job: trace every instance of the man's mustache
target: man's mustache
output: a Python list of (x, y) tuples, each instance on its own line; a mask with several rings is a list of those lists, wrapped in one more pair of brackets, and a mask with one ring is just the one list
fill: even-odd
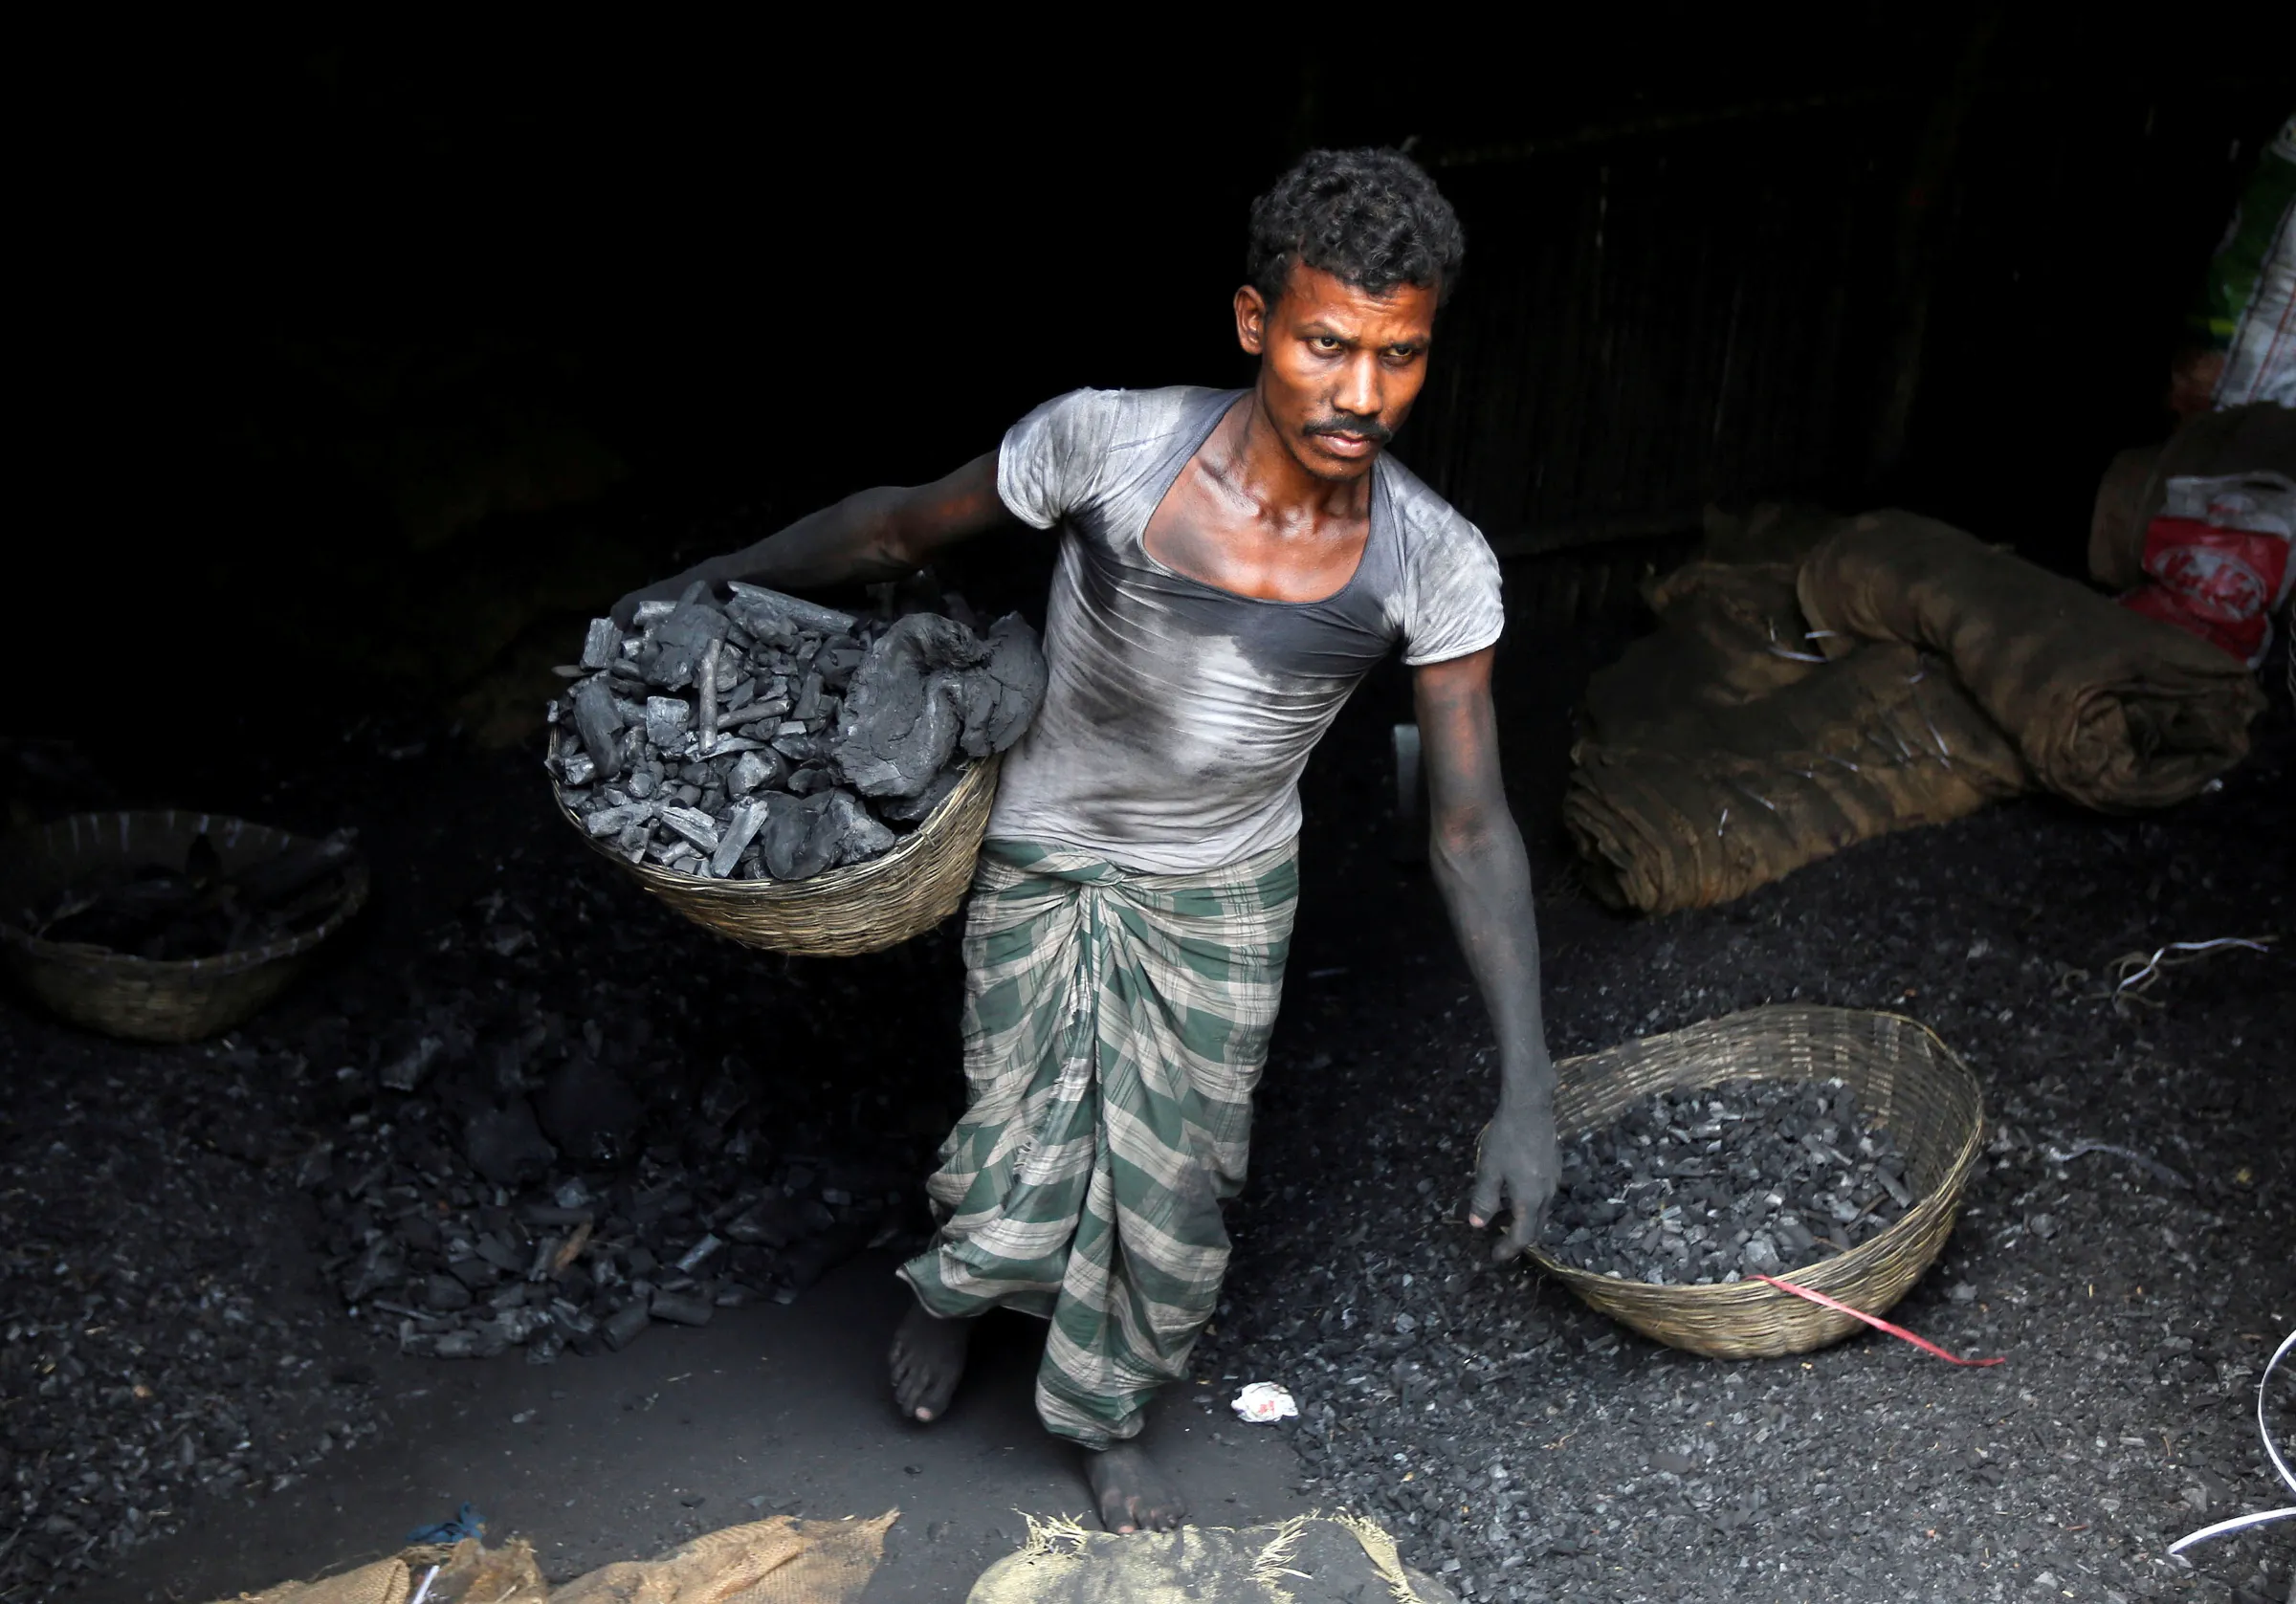
[(1312, 421), (1304, 427), (1303, 432), (1308, 435), (1355, 435), (1382, 446), (1392, 441), (1393, 431), (1379, 422), (1376, 417), (1361, 417), (1341, 413), (1329, 418)]

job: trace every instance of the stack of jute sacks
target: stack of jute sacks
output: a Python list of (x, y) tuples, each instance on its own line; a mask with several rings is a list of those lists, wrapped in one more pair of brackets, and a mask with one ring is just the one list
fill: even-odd
[(2263, 697), (2246, 670), (2221, 650), (1936, 520), (1886, 510), (1846, 518), (1773, 518), (1769, 531), (1724, 529), (1704, 559), (1656, 580), (1647, 592), (1662, 626), (1592, 681), (1564, 805), (1565, 824), (1589, 864), (1591, 887), (1609, 901), (1652, 912), (1720, 904), (1865, 838), (1913, 825), (1942, 823), (2031, 788), (2112, 813), (2163, 807), (2190, 798), (2242, 759)]

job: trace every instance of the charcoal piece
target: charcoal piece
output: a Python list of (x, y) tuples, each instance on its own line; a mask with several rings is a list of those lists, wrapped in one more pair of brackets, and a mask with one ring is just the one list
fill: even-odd
[(729, 875), (741, 855), (763, 824), (767, 810), (763, 800), (753, 799), (742, 802), (736, 806), (711, 859), (712, 873), (720, 879)]
[(494, 1186), (519, 1187), (545, 1175), (558, 1154), (544, 1137), (532, 1108), (523, 1097), (514, 1097), (497, 1109), (482, 1109), (466, 1119), (463, 1134), (463, 1152), (474, 1171)]
[(600, 839), (618, 835), (632, 824), (641, 824), (651, 819), (654, 809), (647, 802), (628, 802), (617, 806), (612, 805), (595, 808), (585, 816), (584, 822), (587, 834)]
[(866, 797), (913, 796), (924, 789), (948, 760), (963, 730), (963, 670), (981, 665), (988, 648), (964, 626), (939, 615), (917, 612), (895, 622), (854, 672), (842, 708), (834, 742), (835, 761), (844, 780)]
[(645, 728), (648, 741), (667, 755), (683, 749), (694, 721), (694, 708), (681, 698), (653, 694), (645, 702)]
[(499, 1279), (499, 1272), (489, 1263), (475, 1256), (453, 1259), (448, 1265), (448, 1274), (468, 1289), (474, 1292), (493, 1286)]
[(942, 770), (922, 792), (912, 798), (888, 798), (876, 803), (876, 811), (883, 819), (904, 823), (921, 823), (954, 790), (965, 772), (965, 765), (960, 764)]
[(703, 653), (696, 678), (696, 700), (693, 717), (697, 752), (705, 757), (713, 750), (718, 724), (718, 651), (713, 650)]
[(445, 1044), (440, 1037), (425, 1035), (383, 1066), (377, 1077), (384, 1088), (402, 1092), (412, 1092), (443, 1056)]
[(1027, 729), (1048, 687), (1049, 670), (1036, 631), (1016, 612), (998, 621), (987, 635), (987, 662), (965, 676), (963, 730), (960, 744), (968, 757), (981, 758), (1009, 749)]
[(600, 1326), (599, 1331), (609, 1348), (618, 1351), (629, 1346), (651, 1324), (651, 1316), (644, 1300), (632, 1300), (607, 1318)]
[(573, 695), (574, 726), (598, 775), (609, 780), (619, 775), (622, 767), (618, 740), (625, 721), (610, 692), (599, 680), (593, 679), (579, 686)]
[(874, 1231), (872, 1224), (863, 1220), (836, 1224), (805, 1241), (786, 1256), (784, 1268), (784, 1281), (791, 1289), (803, 1291), (820, 1280), (823, 1275), (863, 1251)]
[(813, 670), (828, 690), (842, 693), (847, 688), (852, 676), (866, 657), (866, 649), (858, 641), (832, 639), (826, 642), (814, 658)]
[(807, 731), (802, 723), (790, 720), (778, 727), (771, 742), (772, 748), (796, 765), (822, 763), (831, 759), (835, 749), (835, 738), (828, 735)]
[(714, 822), (707, 814), (695, 808), (673, 802), (662, 808), (662, 824), (704, 854), (714, 852), (719, 845), (719, 836)]
[(611, 618), (598, 618), (590, 621), (580, 660), (581, 668), (595, 670), (608, 669), (620, 656), (622, 633)]
[(828, 798), (827, 824), (834, 832), (835, 864), (841, 867), (880, 857), (899, 839), (889, 827), (869, 814), (857, 798), (840, 788), (824, 793)]
[(693, 1327), (705, 1326), (716, 1313), (713, 1299), (691, 1294), (657, 1290), (651, 1295), (649, 1311), (652, 1319)]
[(775, 793), (765, 796), (766, 816), (757, 837), (762, 858), (771, 878), (779, 880), (804, 880), (818, 874), (834, 865), (841, 832), (830, 820), (829, 801), (834, 791), (823, 791), (802, 798)]
[(790, 711), (790, 717), (800, 721), (808, 721), (821, 716), (824, 692), (823, 681), (819, 671), (807, 672)]
[(854, 616), (760, 586), (735, 581), (728, 585), (733, 597), (727, 604), (727, 612), (761, 640), (782, 644), (807, 632), (828, 636), (850, 634), (857, 623)]
[(728, 791), (735, 796), (743, 796), (758, 789), (776, 785), (786, 776), (789, 766), (784, 758), (769, 750), (742, 752), (734, 763), (727, 780)]
[(579, 750), (559, 759), (559, 772), (565, 784), (576, 787), (588, 785), (597, 774), (596, 764), (586, 752)]
[(732, 1241), (748, 1246), (765, 1245), (778, 1248), (785, 1246), (803, 1232), (794, 1204), (777, 1189), (720, 1227), (720, 1233)]
[(791, 705), (790, 697), (784, 692), (775, 692), (760, 701), (740, 710), (734, 720), (740, 725), (762, 727), (763, 736), (770, 737), (781, 719), (786, 716)]
[(480, 1234), (475, 1243), (477, 1256), (499, 1271), (515, 1274), (522, 1274), (528, 1262), (527, 1256), (519, 1252), (503, 1237), (491, 1231)]
[(678, 604), (674, 600), (656, 599), (639, 603), (633, 611), (633, 625), (640, 629), (649, 628), (658, 625), (674, 613)]
[(673, 612), (654, 628), (650, 646), (640, 655), (639, 662), (646, 670), (648, 683), (666, 691), (677, 691), (695, 682), (705, 658), (714, 656), (727, 630), (727, 615), (702, 596), (703, 586), (697, 582), (690, 586)]

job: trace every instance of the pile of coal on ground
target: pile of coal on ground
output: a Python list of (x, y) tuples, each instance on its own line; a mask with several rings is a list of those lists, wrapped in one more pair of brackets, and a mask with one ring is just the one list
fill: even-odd
[(301, 1253), (298, 1211), (267, 1168), (294, 1146), (299, 1066), (279, 1057), (232, 1048), (128, 1049), (11, 1010), (0, 1014), (0, 1052), (10, 1064), (10, 1108), (0, 1139), (0, 1490), (12, 1537), (0, 1545), (0, 1596), (18, 1597), (100, 1571), (128, 1545), (174, 1529), (193, 1490), (224, 1495), (282, 1489), (320, 1458), (371, 1438), (383, 1427), (368, 1367), (342, 1356), (332, 1309), (317, 1295)]
[[(301, 1026), (300, 1050), (324, 1064), (331, 1117), (296, 1168), (322, 1214), (321, 1266), (347, 1307), (408, 1353), (479, 1359), (517, 1351), (535, 1364), (628, 1345), (655, 1324), (702, 1325), (721, 1307), (798, 1296), (835, 1264), (869, 1245), (917, 1241), (930, 1228), (918, 1184), (957, 1110), (956, 1043), (939, 1007), (909, 1017), (882, 1003), (887, 996), (956, 997), (954, 931), (944, 928), (890, 953), (853, 959), (779, 960), (709, 936), (628, 885), (560, 833), (493, 890), (430, 925), (388, 997), (347, 995)], [(902, 1069), (938, 1056), (950, 1075), (919, 1085)]]

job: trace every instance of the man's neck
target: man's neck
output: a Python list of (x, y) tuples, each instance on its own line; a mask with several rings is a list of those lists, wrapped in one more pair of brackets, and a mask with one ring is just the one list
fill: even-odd
[(1234, 494), (1256, 504), (1266, 517), (1279, 524), (1354, 522), (1369, 516), (1372, 476), (1370, 470), (1351, 479), (1336, 480), (1314, 473), (1302, 463), (1294, 448), (1267, 409), (1256, 386), (1244, 406), (1235, 410), (1214, 434), (1210, 469)]

